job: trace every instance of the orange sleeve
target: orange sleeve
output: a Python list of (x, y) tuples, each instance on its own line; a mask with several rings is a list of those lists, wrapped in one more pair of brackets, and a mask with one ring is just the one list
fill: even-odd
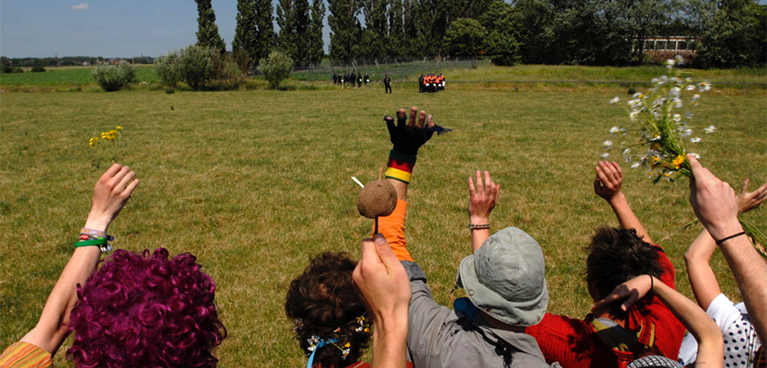
[(384, 217), (379, 217), (378, 221), (379, 231), (386, 239), (389, 243), (394, 253), (400, 261), (404, 260), (414, 262), (409, 252), (406, 247), (406, 240), (404, 232), (405, 228), (405, 221), (407, 209), (407, 202), (403, 200), (398, 200), (394, 212), (388, 216)]

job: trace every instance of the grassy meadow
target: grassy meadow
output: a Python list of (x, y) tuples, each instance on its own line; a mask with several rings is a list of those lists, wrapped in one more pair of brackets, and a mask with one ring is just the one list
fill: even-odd
[[(119, 125), (124, 126), (119, 161), (135, 170), (142, 183), (125, 209), (109, 228), (116, 248), (137, 250), (167, 247), (171, 253), (192, 252), (217, 283), (217, 305), (229, 335), (218, 351), (221, 367), (297, 367), (307, 363), (291, 335), (292, 322), (284, 316), (283, 303), (289, 281), (305, 267), (310, 256), (326, 250), (347, 251), (358, 257), (360, 241), (370, 233), (372, 222), (357, 215), (356, 200), (359, 189), (350, 176), (369, 182), (385, 164), (390, 145), (382, 116), (413, 104), (433, 114), (438, 124), (455, 129), (422, 147), (410, 187), (407, 238), (412, 255), (423, 266), (438, 302), (448, 305), (459, 261), (470, 253), (470, 235), (467, 229), (467, 177), (478, 169), (489, 170), (503, 189), (492, 219), (493, 231), (512, 225), (524, 229), (540, 242), (546, 257), (551, 312), (584, 317), (591, 304), (583, 280), (586, 247), (593, 229), (601, 224), (618, 225), (609, 206), (592, 192), (594, 169), (610, 127), (627, 122), (625, 110), (607, 103), (615, 95), (625, 96), (625, 88), (581, 90), (545, 88), (450, 90), (434, 94), (418, 94), (416, 87), (394, 84), (394, 94), (384, 95), (382, 88), (298, 90), (294, 91), (175, 92), (148, 91), (0, 94), (0, 310), (0, 350), (24, 335), (35, 324), (53, 284), (68, 259), (89, 209), (93, 185), (109, 163), (105, 152), (88, 148), (88, 138)], [(695, 109), (697, 133), (705, 140), (696, 149), (706, 166), (737, 189), (745, 178), (752, 178), (752, 188), (767, 181), (767, 107), (764, 90), (716, 89), (716, 84)], [(651, 184), (643, 171), (625, 167), (624, 192), (652, 237), (664, 247), (676, 267), (679, 290), (692, 297), (681, 256), (702, 227), (679, 229), (693, 218), (686, 181)], [(740, 299), (723, 258), (718, 253), (712, 262), (725, 292), (735, 300)], [(749, 222), (767, 229), (767, 209), (763, 208), (744, 215)], [(65, 345), (55, 359), (56, 366), (69, 366), (64, 357)], [(713, 124), (719, 129), (715, 135), (702, 135), (701, 128)]]

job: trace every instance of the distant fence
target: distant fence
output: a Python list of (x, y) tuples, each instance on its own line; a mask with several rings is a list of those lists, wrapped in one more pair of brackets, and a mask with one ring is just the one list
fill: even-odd
[(295, 65), (292, 78), (305, 81), (324, 80), (330, 81), (334, 73), (342, 74), (351, 73), (368, 75), (371, 82), (382, 80), (386, 74), (393, 80), (402, 80), (411, 79), (421, 74), (436, 73), (443, 73), (447, 70), (466, 68), (472, 68), (489, 62), (471, 57), (438, 58), (430, 57), (414, 58), (410, 57), (388, 57), (372, 60), (359, 60), (337, 61), (326, 64)]

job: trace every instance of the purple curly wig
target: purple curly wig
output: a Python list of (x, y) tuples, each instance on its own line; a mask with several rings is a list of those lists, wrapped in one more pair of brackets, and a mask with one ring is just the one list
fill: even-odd
[(84, 287), (78, 287), (78, 301), (71, 313), (71, 330), (75, 332), (74, 342), (66, 354), (78, 368), (105, 367), (111, 368), (132, 367), (215, 367), (218, 361), (211, 351), (226, 337), (226, 331), (218, 316), (214, 301), (215, 284), (211, 277), (200, 271), (202, 266), (196, 263), (196, 257), (187, 253), (169, 259), (168, 250), (159, 247), (150, 257), (150, 250), (145, 250), (140, 254), (119, 250), (106, 260), (101, 268), (91, 276)]

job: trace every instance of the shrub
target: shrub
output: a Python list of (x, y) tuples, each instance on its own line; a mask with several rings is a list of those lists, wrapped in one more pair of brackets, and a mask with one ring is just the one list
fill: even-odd
[(186, 48), (181, 50), (177, 66), (180, 79), (187, 83), (193, 90), (198, 90), (215, 77), (216, 73), (215, 64), (215, 58), (219, 55), (217, 50), (203, 46), (191, 45)]
[(31, 72), (35, 73), (40, 72), (44, 72), (46, 71), (44, 67), (42, 66), (34, 66), (31, 70)]
[(12, 69), (12, 73), (22, 73), (25, 71), (20, 67), (15, 67)]
[(134, 67), (127, 63), (121, 63), (116, 66), (104, 65), (100, 65), (95, 68), (92, 73), (93, 76), (102, 89), (108, 92), (116, 91), (121, 89), (135, 79), (136, 72)]
[(274, 51), (269, 54), (268, 58), (262, 59), (260, 60), (258, 68), (260, 72), (264, 74), (265, 78), (270, 84), (272, 88), (277, 89), (281, 81), (290, 77), (294, 63), (290, 57), (278, 51)]
[(180, 71), (178, 67), (180, 62), (180, 54), (176, 51), (172, 51), (167, 54), (156, 59), (154, 63), (154, 70), (163, 85), (174, 88), (181, 79)]

